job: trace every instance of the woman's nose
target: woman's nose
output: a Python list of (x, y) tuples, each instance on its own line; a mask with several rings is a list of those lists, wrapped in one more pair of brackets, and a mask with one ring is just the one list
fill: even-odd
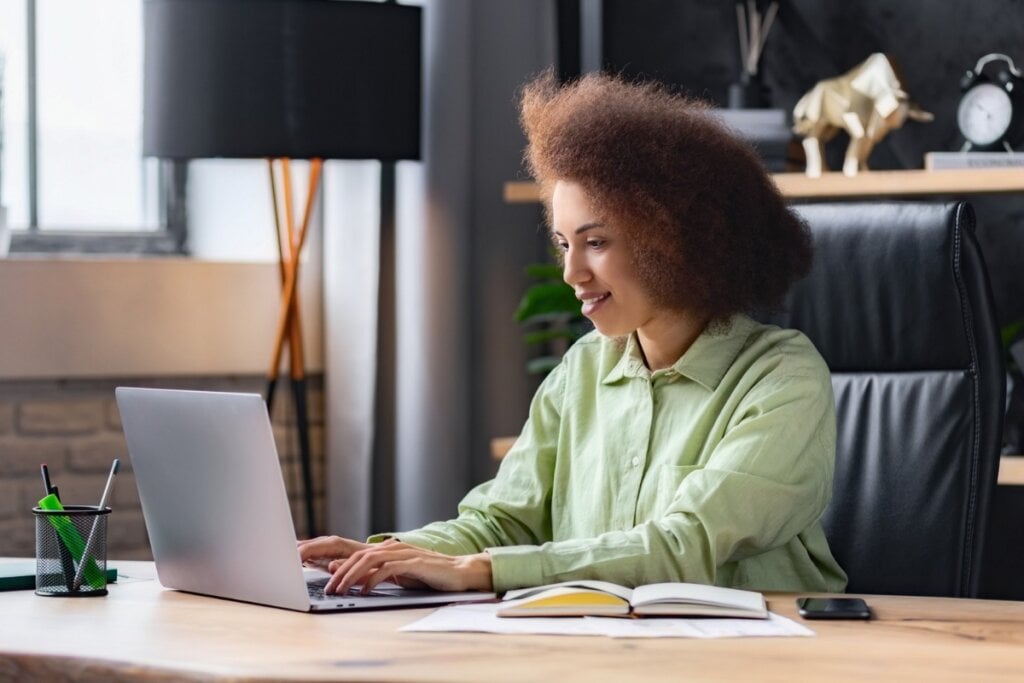
[(567, 284), (574, 285), (587, 281), (590, 277), (589, 270), (584, 259), (577, 251), (570, 248), (564, 253), (563, 270), (563, 279)]

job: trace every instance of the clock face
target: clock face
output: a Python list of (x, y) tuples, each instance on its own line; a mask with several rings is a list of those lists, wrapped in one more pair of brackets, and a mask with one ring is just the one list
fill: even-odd
[(999, 141), (1007, 131), (1010, 126), (1013, 115), (1013, 106), (1009, 96), (1005, 90), (991, 83), (981, 83), (966, 92), (960, 102), (958, 110), (958, 126), (965, 138), (975, 145), (991, 145)]

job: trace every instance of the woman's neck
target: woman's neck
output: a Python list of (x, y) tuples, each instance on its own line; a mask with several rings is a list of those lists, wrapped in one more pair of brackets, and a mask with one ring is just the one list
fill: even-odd
[(636, 331), (643, 358), (649, 370), (654, 371), (670, 367), (678, 361), (705, 329), (709, 321), (708, 316), (685, 312), (664, 312), (650, 321)]

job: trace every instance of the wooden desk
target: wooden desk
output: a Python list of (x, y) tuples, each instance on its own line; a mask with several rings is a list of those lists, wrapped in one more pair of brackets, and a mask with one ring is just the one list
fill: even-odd
[[(847, 177), (838, 172), (825, 173), (819, 178), (809, 178), (801, 173), (779, 173), (772, 176), (783, 195), (792, 199), (820, 199), (833, 198), (850, 199), (876, 197), (915, 197), (940, 195), (961, 196), (993, 194), (1024, 193), (1024, 168), (999, 168), (932, 171), (917, 170), (871, 171), (863, 172), (854, 177)], [(504, 183), (504, 200), (508, 203), (534, 203), (540, 201), (539, 186), (532, 182), (513, 181)]]
[[(152, 577), (151, 563), (116, 563), (125, 579), (101, 599), (42, 598), (25, 591), (0, 594), (0, 680), (249, 680), (258, 679), (372, 681), (609, 681), (747, 680), (793, 682), (900, 680), (1015, 682), (1024, 679), (1024, 603), (897, 597), (868, 597), (877, 618), (870, 622), (807, 622), (818, 635), (813, 638), (755, 638), (700, 641), (684, 639), (619, 640), (597, 637), (502, 636), (485, 634), (397, 633), (397, 628), (426, 614), (427, 610), (311, 615), (167, 591), (152, 579), (131, 581), (128, 577)], [(795, 618), (792, 595), (769, 595), (770, 609)]]

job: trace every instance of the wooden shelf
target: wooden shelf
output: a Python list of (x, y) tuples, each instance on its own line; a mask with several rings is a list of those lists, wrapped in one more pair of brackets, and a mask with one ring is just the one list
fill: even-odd
[(540, 189), (537, 183), (530, 181), (509, 181), (504, 184), (503, 198), (505, 202), (513, 204), (518, 203), (536, 203), (540, 201)]
[[(801, 173), (788, 173), (774, 174), (773, 178), (783, 195), (792, 199), (857, 198), (880, 197), (912, 197), (942, 195), (956, 196), (990, 194), (1024, 193), (1024, 168), (974, 169), (931, 171), (920, 170), (866, 171), (854, 177), (847, 177), (838, 172), (827, 173), (818, 178), (809, 178)], [(540, 201), (539, 186), (532, 182), (515, 181), (504, 183), (504, 200), (508, 203), (535, 203)]]
[(868, 171), (849, 178), (838, 172), (827, 173), (818, 178), (810, 178), (800, 173), (775, 174), (773, 178), (783, 195), (792, 199), (891, 197), (946, 195), (968, 195), (1014, 193), (1024, 193), (1024, 168), (1007, 169), (973, 169), (930, 171), (918, 170)]

